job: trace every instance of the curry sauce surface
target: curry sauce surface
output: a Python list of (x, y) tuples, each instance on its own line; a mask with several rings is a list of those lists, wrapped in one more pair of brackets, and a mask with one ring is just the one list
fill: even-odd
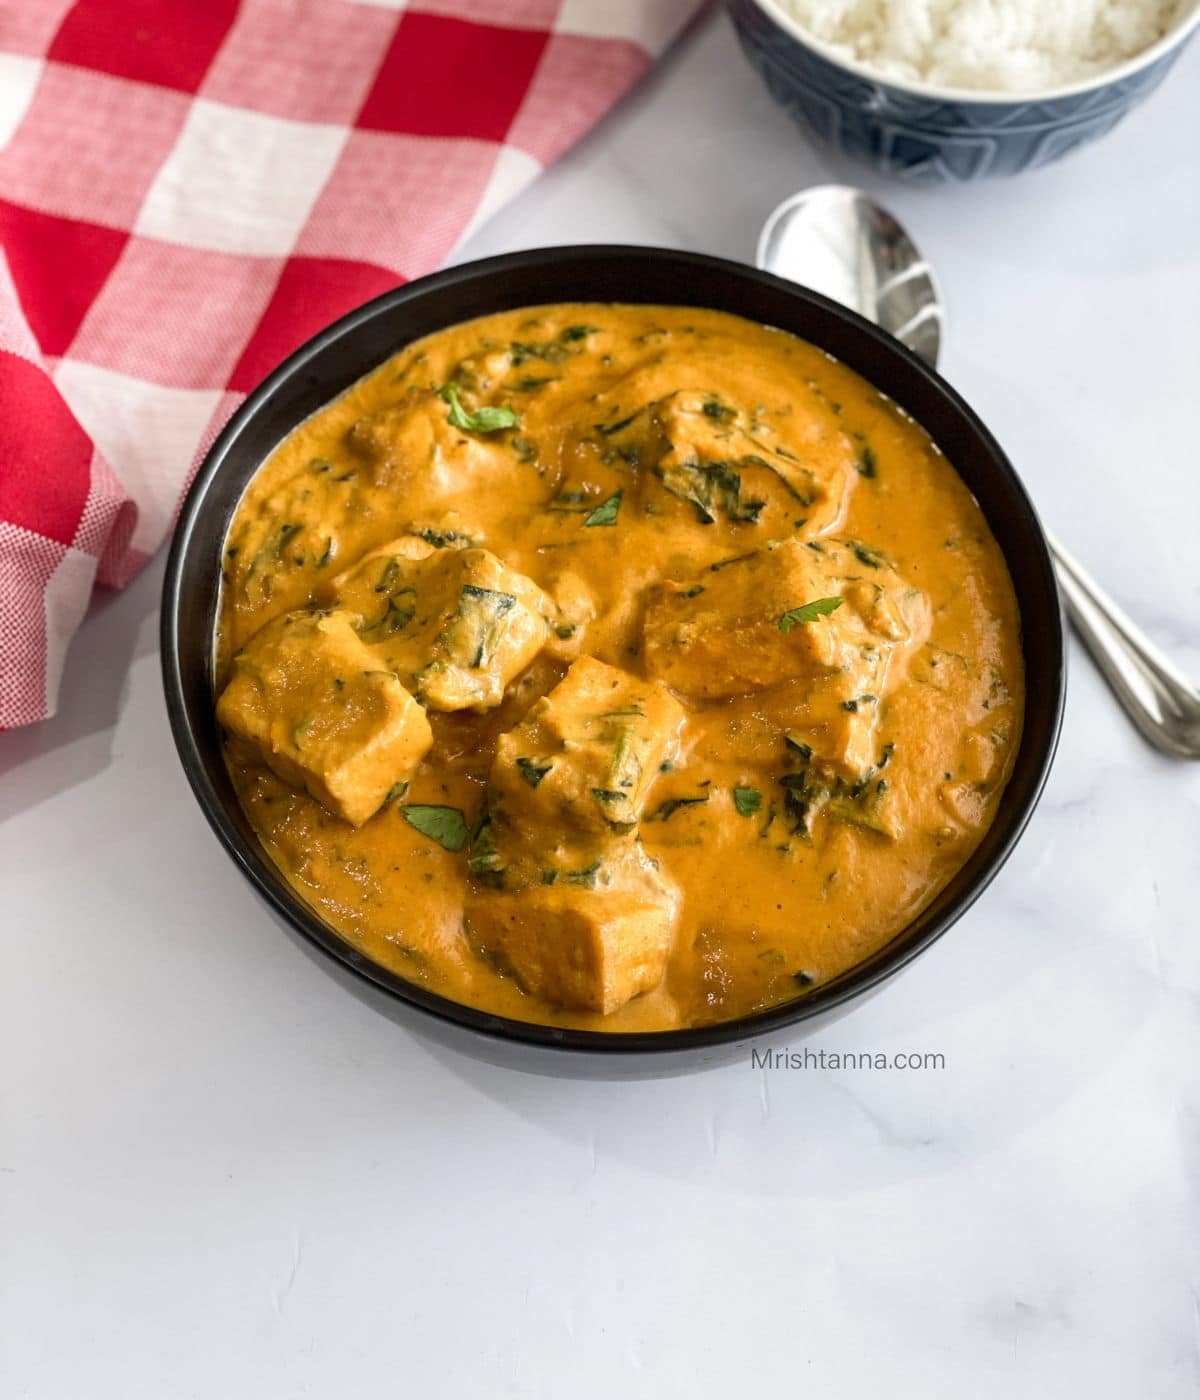
[[(790, 998), (843, 972), (898, 934), (960, 867), (987, 830), (1019, 744), (1024, 700), (1018, 611), (1004, 560), (971, 494), (922, 429), (856, 374), (806, 342), (725, 314), (689, 308), (581, 304), (528, 308), (459, 325), (407, 347), (282, 441), (250, 484), (227, 537), (219, 644), (220, 667), (271, 619), (322, 600), (329, 576), (397, 536), (416, 533), (440, 548), (479, 544), (543, 588), (575, 622), (518, 677), (497, 709), (428, 714), (435, 741), (402, 801), (453, 806), (475, 828), (497, 740), (560, 680), (577, 652), (644, 676), (643, 621), (647, 589), (661, 579), (688, 580), (774, 540), (848, 541), (866, 578), (885, 559), (922, 615), (921, 633), (875, 704), (871, 741), (886, 765), (886, 822), (873, 825), (822, 812), (808, 833), (795, 831), (781, 784), (781, 708), (802, 726), (807, 698), (762, 691), (710, 699), (688, 697), (679, 758), (654, 780), (642, 844), (682, 897), (663, 983), (609, 1016), (552, 1008), (471, 947), (462, 916), (471, 888), (467, 848), (452, 853), (402, 819), (402, 802), (390, 802), (357, 830), (281, 780), (238, 741), (226, 740), (226, 760), (245, 810), (274, 862), (317, 913), (377, 962), (454, 1000), (517, 1019), (609, 1030), (662, 1029), (730, 1018)], [(710, 505), (672, 493), (646, 465), (636, 415), (672, 395), (697, 397), (715, 438), (729, 441), (737, 472), (713, 479)], [(486, 433), (456, 429), (437, 389), (457, 383), (465, 404), (512, 405), (519, 426)], [(740, 810), (733, 791), (759, 793), (755, 811)]]

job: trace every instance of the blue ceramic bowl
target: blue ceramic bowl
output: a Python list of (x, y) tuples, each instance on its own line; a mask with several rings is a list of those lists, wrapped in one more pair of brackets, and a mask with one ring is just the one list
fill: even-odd
[(965, 181), (989, 175), (1012, 174), (1043, 166), (1106, 133), (1158, 86), (1200, 23), (1200, 6), (1149, 49), (1099, 77), (1017, 97), (881, 79), (860, 63), (842, 58), (810, 36), (772, 0), (729, 0), (729, 9), (743, 49), (771, 93), (797, 122), (810, 128), (840, 152), (868, 162), (887, 173), (926, 183)]

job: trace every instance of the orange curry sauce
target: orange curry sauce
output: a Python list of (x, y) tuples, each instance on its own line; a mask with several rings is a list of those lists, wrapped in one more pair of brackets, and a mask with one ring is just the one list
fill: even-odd
[[(260, 736), (282, 715), (297, 746), (313, 715), (289, 711), (289, 666), (251, 674), (260, 730), (226, 734), (226, 758), (242, 804), (273, 861), (319, 915), (377, 962), (456, 1001), (518, 1019), (607, 1030), (657, 1030), (722, 1020), (793, 997), (848, 969), (897, 934), (963, 864), (989, 825), (1019, 745), (1024, 701), (1019, 615), (1004, 560), (973, 497), (924, 431), (870, 384), (807, 342), (725, 314), (679, 307), (579, 304), (528, 308), (456, 326), (409, 346), (288, 435), (249, 484), (227, 538), (219, 638), (221, 686), (267, 623), (298, 610), (335, 610), (344, 648), (372, 647), (368, 684), (399, 692), (425, 753), (411, 772), (382, 775), (389, 796), (357, 827), (305, 791), (304, 751), (286, 761)], [(537, 636), (513, 642), (517, 674), (487, 677), (453, 709), (419, 668), (440, 622), (403, 611), (362, 557), (405, 538), (396, 567), (458, 573), (449, 551), (476, 550), (476, 577), (522, 575)], [(633, 974), (616, 967), (588, 1009), (590, 965), (554, 972), (554, 918), (572, 917), (590, 939), (592, 914), (574, 893), (602, 870), (610, 852), (639, 871), (632, 919), (601, 934), (617, 945), (646, 913), (651, 931)], [(516, 728), (581, 656), (627, 676), (648, 771), (607, 790), (586, 775), (586, 720), (588, 685)], [(498, 741), (511, 731), (523, 778), (495, 830), (485, 820)], [(511, 939), (526, 905), (545, 921), (536, 957)], [(537, 744), (554, 745), (559, 775), (537, 787)], [(624, 883), (591, 892), (604, 917), (623, 908)], [(378, 804), (372, 773), (354, 799)], [(502, 842), (524, 843), (510, 862)]]

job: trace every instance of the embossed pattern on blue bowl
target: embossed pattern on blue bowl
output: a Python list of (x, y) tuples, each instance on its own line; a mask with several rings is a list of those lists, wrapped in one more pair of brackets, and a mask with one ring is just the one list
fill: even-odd
[(729, 0), (728, 7), (742, 47), (773, 97), (799, 125), (806, 126), (840, 152), (910, 181), (932, 183), (967, 181), (991, 175), (1009, 175), (1044, 166), (1105, 134), (1159, 85), (1186, 44), (1186, 37), (1144, 67), (1110, 82), (1043, 100), (984, 101), (949, 99), (911, 91), (860, 75), (831, 61), (782, 27), (756, 0)]

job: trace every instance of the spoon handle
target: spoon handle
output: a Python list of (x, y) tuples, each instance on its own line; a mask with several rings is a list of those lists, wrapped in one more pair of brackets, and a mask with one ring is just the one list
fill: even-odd
[(1176, 758), (1200, 759), (1200, 692), (1140, 630), (1057, 540), (1048, 535), (1058, 580), (1069, 617), (1117, 697), (1144, 737), (1161, 751)]

